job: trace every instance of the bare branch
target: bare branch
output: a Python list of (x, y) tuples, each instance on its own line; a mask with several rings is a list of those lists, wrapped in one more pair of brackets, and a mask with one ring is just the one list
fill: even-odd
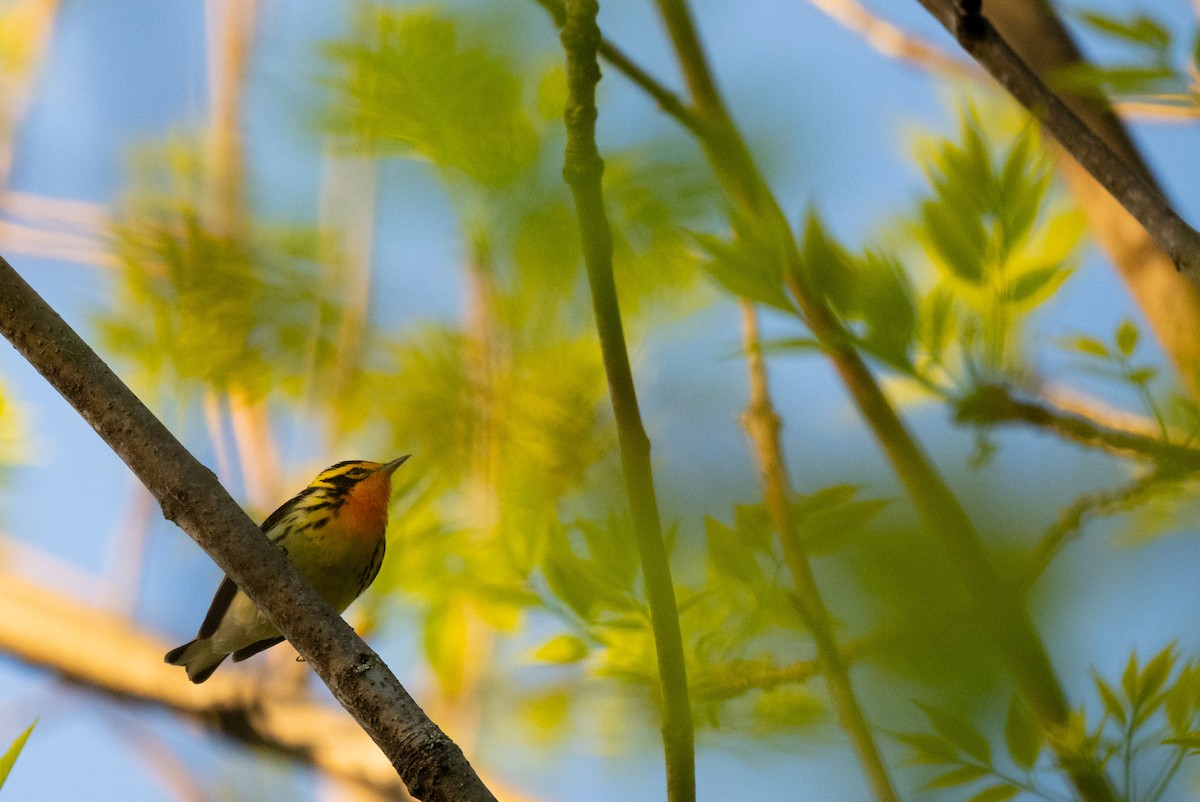
[(858, 0), (807, 0), (810, 4), (862, 38), (870, 47), (882, 55), (902, 60), (946, 77), (961, 78), (980, 78), (980, 72), (974, 64), (955, 57), (874, 14)]

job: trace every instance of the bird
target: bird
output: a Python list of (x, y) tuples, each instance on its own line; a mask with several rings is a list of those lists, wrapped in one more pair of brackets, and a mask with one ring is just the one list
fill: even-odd
[[(340, 462), (320, 472), (311, 484), (268, 516), (260, 527), (269, 540), (279, 547), (300, 573), (334, 609), (341, 613), (374, 581), (382, 564), (386, 546), (386, 532), (392, 473), (410, 457), (406, 455), (386, 463), (354, 460)], [(201, 684), (230, 656), (237, 663), (285, 640), (244, 592), (226, 575), (220, 584), (195, 639), (165, 653), (165, 663), (185, 667), (190, 682)]]

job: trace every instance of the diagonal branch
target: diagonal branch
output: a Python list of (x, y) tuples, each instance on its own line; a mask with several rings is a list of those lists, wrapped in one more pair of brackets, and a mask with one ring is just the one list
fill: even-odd
[(1039, 119), (1056, 140), (1140, 222), (1155, 241), (1169, 254), (1177, 269), (1194, 278), (1200, 278), (1200, 233), (1188, 226), (1171, 207), (1144, 171), (1133, 168), (1079, 118), (1036, 74), (1015, 52), (980, 11), (981, 0), (919, 0), (922, 4), (1009, 93)]
[(1200, 449), (1193, 446), (1171, 443), (1145, 433), (1109, 426), (1083, 415), (1062, 409), (1052, 404), (1017, 397), (1009, 388), (999, 385), (980, 385), (968, 395), (954, 401), (954, 413), (957, 423), (976, 424), (1021, 423), (1053, 432), (1061, 438), (1089, 448), (1094, 448), (1119, 456), (1153, 461), (1166, 468), (1191, 471), (1200, 470)]
[(947, 53), (932, 44), (906, 32), (897, 26), (875, 15), (858, 0), (807, 0), (810, 4), (849, 30), (855, 32), (873, 49), (880, 54), (920, 66), (946, 77), (981, 77), (976, 67), (970, 63)]
[(772, 527), (780, 541), (794, 583), (798, 610), (815, 643), (820, 669), (825, 678), (842, 727), (847, 732), (877, 799), (883, 802), (898, 802), (898, 796), (851, 681), (848, 661), (836, 639), (832, 617), (819, 591), (807, 552), (797, 532), (792, 506), (793, 490), (787, 473), (780, 437), (781, 422), (771, 400), (756, 311), (748, 301), (742, 301), (743, 341), (746, 347), (750, 386), (750, 403), (742, 421), (753, 443), (764, 490), (765, 503)]
[(44, 300), (0, 256), (0, 332), (80, 414), (133, 471), (160, 503), (164, 516), (184, 529), (253, 600), (275, 627), (287, 637), (345, 707), (386, 754), (415, 797), (430, 800), (494, 800), (457, 747), (423, 713), (383, 662), (300, 576), (279, 550), (273, 547), (206, 468), (199, 463)]

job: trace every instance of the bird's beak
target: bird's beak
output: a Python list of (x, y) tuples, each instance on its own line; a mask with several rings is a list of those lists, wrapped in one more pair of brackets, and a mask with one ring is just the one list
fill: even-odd
[(381, 466), (378, 471), (390, 477), (393, 472), (408, 459), (412, 455), (405, 455)]

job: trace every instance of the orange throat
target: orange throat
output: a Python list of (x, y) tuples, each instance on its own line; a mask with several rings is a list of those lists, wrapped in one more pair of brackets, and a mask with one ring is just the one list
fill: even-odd
[(347, 496), (339, 515), (339, 520), (350, 533), (367, 537), (381, 537), (386, 529), (388, 518), (388, 506), (390, 495), (390, 483), (388, 475), (376, 474), (365, 479), (353, 488)]

